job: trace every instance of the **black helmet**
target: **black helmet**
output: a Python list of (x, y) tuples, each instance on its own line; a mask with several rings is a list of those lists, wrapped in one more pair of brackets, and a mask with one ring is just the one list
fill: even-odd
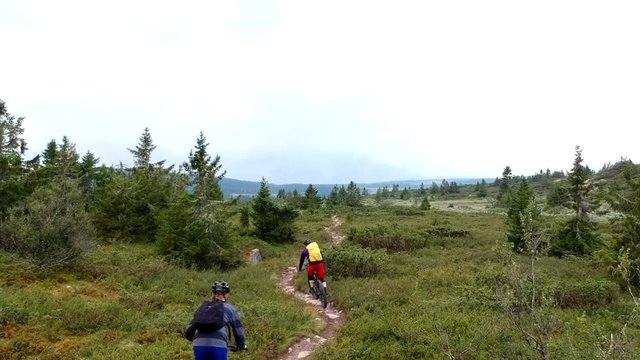
[(219, 280), (220, 281), (215, 281), (212, 286), (212, 292), (217, 293), (228, 293), (230, 292), (230, 288), (229, 284), (225, 281)]
[(310, 239), (306, 239), (305, 238), (304, 243), (305, 246), (310, 244), (311, 242), (311, 240)]

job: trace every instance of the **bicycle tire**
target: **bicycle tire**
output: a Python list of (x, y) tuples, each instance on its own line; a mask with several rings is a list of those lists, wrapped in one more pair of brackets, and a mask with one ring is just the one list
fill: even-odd
[(327, 296), (324, 287), (317, 277), (316, 273), (315, 275), (314, 273), (315, 284), (317, 297), (321, 302), (323, 308), (326, 308), (328, 304)]

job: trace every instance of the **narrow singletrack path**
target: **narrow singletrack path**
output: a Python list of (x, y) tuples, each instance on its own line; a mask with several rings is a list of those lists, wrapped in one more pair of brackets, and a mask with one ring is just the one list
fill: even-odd
[[(291, 266), (280, 275), (279, 285), (283, 291), (308, 304), (314, 305), (316, 311), (318, 316), (317, 320), (322, 321), (324, 326), (319, 332), (309, 337), (303, 337), (289, 347), (287, 353), (276, 358), (279, 360), (292, 360), (304, 358), (308, 356), (319, 346), (325, 342), (335, 337), (335, 333), (342, 323), (344, 319), (342, 311), (334, 308), (331, 303), (324, 310), (319, 300), (314, 299), (310, 294), (300, 292), (295, 290), (294, 281), (297, 271), (296, 266)], [(330, 235), (331, 239), (332, 245), (338, 245), (345, 237), (340, 235), (339, 228), (343, 223), (336, 215), (332, 215), (332, 224), (324, 229)]]

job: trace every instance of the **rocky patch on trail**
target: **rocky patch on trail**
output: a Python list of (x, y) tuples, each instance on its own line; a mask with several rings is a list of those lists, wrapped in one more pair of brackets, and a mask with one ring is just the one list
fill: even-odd
[(344, 240), (345, 236), (340, 234), (339, 228), (342, 224), (343, 223), (341, 219), (335, 215), (333, 215), (332, 218), (332, 222), (330, 226), (324, 228), (324, 229), (330, 236), (332, 245), (338, 245)]

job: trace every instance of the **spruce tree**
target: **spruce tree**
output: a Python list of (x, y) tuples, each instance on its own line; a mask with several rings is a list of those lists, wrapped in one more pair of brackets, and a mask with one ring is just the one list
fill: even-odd
[(381, 195), (382, 199), (387, 199), (391, 197), (390, 191), (389, 190), (387, 186), (383, 186), (383, 187)]
[(406, 188), (405, 188), (401, 191), (400, 195), (400, 199), (404, 200), (408, 200), (410, 197), (410, 193), (408, 189)]
[(338, 205), (342, 205), (342, 206), (346, 205), (347, 201), (347, 191), (344, 186), (345, 185), (341, 185), (338, 191)]
[[(239, 264), (240, 259), (237, 252), (230, 243), (228, 232), (227, 217), (222, 201), (224, 197), (219, 181), (227, 173), (221, 171), (220, 155), (212, 159), (207, 150), (208, 144), (202, 131), (196, 141), (195, 149), (190, 151), (188, 161), (183, 163), (182, 167), (186, 172), (186, 177), (174, 177), (176, 187), (174, 196), (170, 197), (168, 207), (162, 211), (159, 220), (158, 234), (156, 239), (158, 248), (161, 254), (168, 256), (184, 266), (206, 269), (211, 267), (232, 268)], [(180, 182), (182, 178), (192, 191), (188, 193), (180, 190)]]
[(26, 150), (26, 142), (22, 136), (24, 131), (22, 124), (24, 117), (17, 118), (8, 112), (4, 101), (0, 100), (0, 220), (6, 215), (6, 211), (13, 205), (25, 196), (23, 185), (21, 179), (26, 170), (23, 165), (22, 158)]
[(487, 184), (485, 180), (483, 178), (482, 181), (479, 185), (477, 193), (477, 197), (481, 198), (485, 198), (488, 195), (487, 190)]
[(445, 195), (448, 193), (449, 187), (449, 182), (445, 179), (443, 179), (441, 183), (440, 189), (440, 193), (441, 195)]
[(93, 199), (94, 195), (101, 178), (101, 171), (98, 166), (99, 158), (95, 157), (95, 155), (89, 151), (88, 151), (82, 158), (78, 166), (80, 187), (90, 203)]
[(303, 204), (302, 209), (316, 209), (320, 207), (322, 200), (320, 196), (318, 195), (318, 191), (313, 185), (309, 184), (310, 185), (306, 188), (303, 200)]
[(382, 189), (380, 188), (378, 188), (376, 192), (375, 199), (376, 203), (380, 203), (382, 199)]
[(128, 148), (128, 150), (134, 157), (134, 164), (136, 168), (146, 168), (151, 167), (155, 165), (160, 167), (164, 164), (164, 160), (153, 164), (151, 162), (151, 153), (155, 150), (157, 146), (153, 144), (153, 141), (148, 127), (145, 127), (139, 139), (138, 143), (134, 149)]
[[(630, 164), (625, 167), (622, 174), (623, 182), (619, 184), (614, 183), (608, 191), (606, 200), (610, 205), (612, 209), (622, 214), (622, 218), (616, 219), (616, 223), (621, 225), (622, 231), (618, 236), (616, 240), (614, 251), (619, 252), (623, 252), (628, 251), (631, 264), (635, 269), (640, 269), (640, 168), (636, 165)], [(633, 271), (630, 274), (630, 280), (635, 286), (640, 286), (640, 273)]]
[(79, 155), (76, 150), (75, 145), (71, 143), (67, 136), (63, 136), (62, 143), (60, 144), (57, 152), (55, 164), (57, 169), (58, 174), (66, 177), (77, 178), (78, 176)]
[(58, 146), (54, 138), (47, 145), (45, 149), (42, 154), (43, 164), (45, 166), (50, 165), (48, 166), (53, 166), (55, 165), (57, 160)]
[(260, 189), (257, 195), (252, 202), (252, 218), (255, 229), (254, 234), (259, 238), (264, 241), (272, 243), (291, 242), (294, 240), (294, 222), (297, 216), (297, 211), (286, 205), (279, 206), (275, 204), (271, 196), (267, 181), (264, 177), (261, 182)]
[[(508, 231), (507, 238), (509, 242), (513, 243), (514, 250), (518, 252), (524, 252), (527, 246), (522, 219), (523, 213), (530, 203), (535, 203), (535, 199), (533, 191), (525, 179), (523, 177), (519, 186), (510, 198), (507, 214), (507, 223)], [(540, 213), (537, 207), (531, 207), (529, 216), (536, 222), (540, 216)]]
[(287, 201), (288, 205), (289, 205), (295, 209), (299, 209), (302, 208), (304, 199), (300, 194), (297, 189), (294, 188), (293, 190), (287, 198)]
[(596, 204), (591, 198), (591, 185), (589, 180), (590, 174), (582, 164), (582, 151), (578, 145), (575, 150), (575, 158), (572, 169), (567, 177), (569, 203), (565, 205), (573, 211), (573, 216), (563, 224), (553, 240), (550, 252), (555, 255), (579, 255), (590, 254), (599, 241), (596, 232), (596, 224), (588, 217)]
[(498, 193), (496, 197), (497, 204), (503, 206), (509, 206), (509, 198), (511, 190), (512, 172), (510, 166), (506, 166), (503, 171), (502, 177), (499, 181), (499, 188)]
[(198, 207), (193, 197), (184, 192), (177, 194), (168, 208), (161, 213), (156, 244), (160, 254), (167, 256), (173, 261), (185, 267), (200, 269), (208, 269), (212, 268), (229, 269), (236, 267), (241, 264), (239, 253), (230, 243), (229, 234), (225, 221), (214, 215), (203, 214)]
[(334, 185), (331, 192), (330, 193), (327, 198), (326, 202), (327, 206), (335, 206), (339, 205), (339, 194), (338, 196), (339, 189), (337, 185)]
[(429, 210), (431, 209), (431, 205), (428, 199), (428, 196), (425, 195), (422, 200), (419, 207), (422, 210)]
[(351, 180), (344, 192), (344, 199), (343, 204), (352, 207), (356, 207), (361, 206), (362, 196), (359, 187)]
[(136, 242), (149, 242), (155, 240), (159, 227), (159, 214), (168, 207), (176, 193), (184, 191), (185, 185), (182, 177), (171, 172), (171, 167), (167, 169), (163, 168), (164, 161), (151, 163), (151, 154), (156, 147), (153, 143), (148, 128), (146, 128), (134, 150), (128, 149), (134, 156), (135, 167), (129, 169), (123, 168), (114, 172), (108, 183), (101, 187), (96, 194), (94, 217), (97, 227), (103, 237)]
[(189, 187), (192, 189), (195, 196), (197, 205), (201, 212), (208, 212), (214, 201), (220, 201), (224, 199), (224, 195), (219, 182), (227, 172), (221, 170), (220, 156), (216, 155), (213, 159), (208, 153), (207, 148), (209, 146), (203, 132), (200, 132), (199, 136), (196, 141), (195, 151), (190, 151), (188, 162), (183, 163), (183, 167), (187, 173), (189, 180)]

